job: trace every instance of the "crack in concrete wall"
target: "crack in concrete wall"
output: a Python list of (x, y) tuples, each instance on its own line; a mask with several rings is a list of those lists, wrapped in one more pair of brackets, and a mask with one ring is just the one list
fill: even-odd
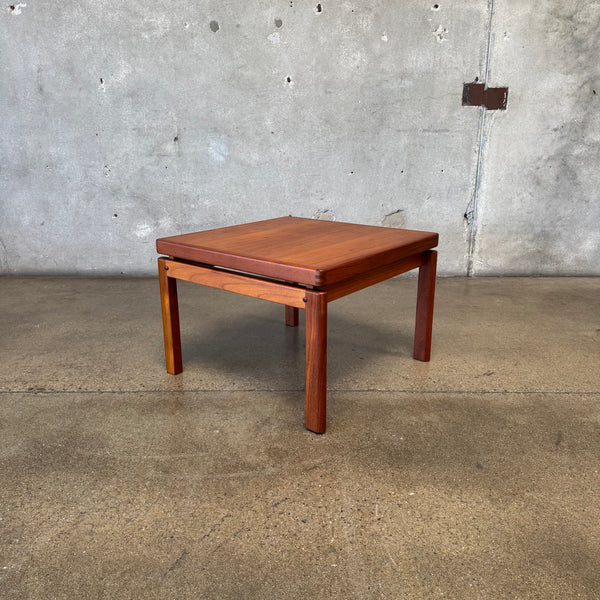
[(0, 237), (0, 246), (2, 251), (0, 258), (0, 273), (6, 274), (10, 272), (9, 260), (9, 256), (8, 251), (4, 242)]
[[(477, 159), (475, 173), (475, 178), (472, 195), (464, 214), (465, 225), (467, 232), (467, 250), (466, 273), (469, 277), (473, 275), (473, 264), (476, 240), (478, 231), (478, 209), (482, 172), (484, 152), (486, 140), (486, 117), (488, 112), (486, 107), (482, 105), (479, 123), (478, 144)], [(483, 81), (487, 85), (490, 74), (491, 49), (493, 32), (494, 0), (488, 0), (489, 19), (487, 25), (487, 38), (485, 62)]]

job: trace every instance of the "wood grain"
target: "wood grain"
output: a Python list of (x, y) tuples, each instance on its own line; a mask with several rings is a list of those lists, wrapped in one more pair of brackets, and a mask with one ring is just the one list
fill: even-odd
[(332, 301), (390, 278), (421, 266), (421, 254), (417, 254), (367, 272), (363, 273), (342, 281), (326, 288), (328, 300), (328, 303)]
[(326, 380), (327, 358), (327, 298), (325, 293), (311, 291), (306, 293), (306, 404), (306, 428), (316, 433), (324, 433), (326, 428)]
[(165, 268), (167, 261), (163, 258), (158, 258), (158, 268), (161, 304), (163, 327), (164, 344), (166, 367), (168, 373), (173, 374), (177, 374), (183, 372), (180, 331), (177, 291), (177, 281), (168, 276), (168, 272)]
[(218, 270), (203, 266), (184, 263), (164, 258), (164, 263), (168, 270), (169, 277), (187, 281), (243, 295), (261, 299), (298, 308), (304, 308), (305, 289), (286, 284), (263, 280), (245, 275)]
[(435, 250), (422, 253), (422, 264), (419, 271), (416, 316), (414, 346), (414, 351), (413, 355), (415, 359), (426, 362), (430, 360), (433, 322), (433, 317), (436, 275), (437, 253)]
[(283, 217), (259, 222), (174, 236), (157, 240), (157, 250), (164, 254), (186, 260), (238, 270), (262, 276), (315, 286), (326, 286), (435, 247), (438, 242), (438, 234), (434, 233), (291, 217)]
[(285, 321), (287, 326), (294, 327), (298, 326), (299, 322), (299, 312), (298, 308), (290, 306), (285, 306)]

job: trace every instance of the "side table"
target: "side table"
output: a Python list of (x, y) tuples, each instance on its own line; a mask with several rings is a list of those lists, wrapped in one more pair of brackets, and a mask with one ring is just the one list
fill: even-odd
[(332, 301), (415, 268), (419, 269), (413, 358), (422, 361), (430, 360), (436, 268), (438, 234), (434, 233), (292, 217), (283, 217), (268, 220), (157, 239), (157, 252), (166, 255), (158, 259), (166, 366), (169, 373), (177, 374), (183, 371), (176, 283), (178, 279), (266, 300), (285, 305), (285, 321), (288, 326), (298, 326), (298, 309), (306, 310), (306, 428), (316, 433), (324, 433), (326, 428), (327, 304)]

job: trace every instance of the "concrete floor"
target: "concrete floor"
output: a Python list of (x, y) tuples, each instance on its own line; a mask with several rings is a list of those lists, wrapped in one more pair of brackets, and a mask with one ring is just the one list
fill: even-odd
[(5, 279), (0, 280), (0, 597), (8, 599), (214, 599), (377, 598), (403, 599), (600, 598), (600, 279), (443, 279), (438, 282), (432, 360), (428, 365), (411, 360), (416, 280), (399, 278), (330, 304), (328, 433), (320, 437), (303, 429), (304, 328), (285, 328), (282, 306), (180, 283), (184, 373), (174, 378), (164, 371), (157, 281), (144, 279)]

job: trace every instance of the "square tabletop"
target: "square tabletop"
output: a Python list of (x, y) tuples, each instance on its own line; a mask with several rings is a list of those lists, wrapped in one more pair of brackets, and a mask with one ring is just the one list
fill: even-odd
[(158, 252), (174, 258), (241, 271), (255, 275), (318, 287), (329, 285), (433, 248), (438, 244), (438, 233), (381, 227), (294, 217), (290, 216), (157, 239), (156, 245)]

